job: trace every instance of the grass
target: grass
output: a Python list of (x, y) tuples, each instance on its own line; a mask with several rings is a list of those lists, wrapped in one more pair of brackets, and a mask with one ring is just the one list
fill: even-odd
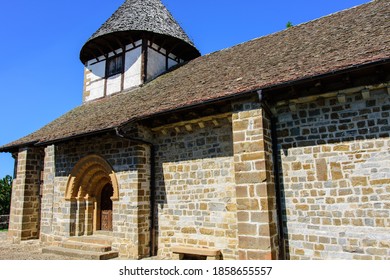
[(7, 229), (0, 229), (0, 232), (7, 232), (9, 230)]

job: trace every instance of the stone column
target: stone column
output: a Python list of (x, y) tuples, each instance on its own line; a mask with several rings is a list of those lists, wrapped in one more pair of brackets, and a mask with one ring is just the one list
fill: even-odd
[(138, 197), (137, 201), (138, 207), (137, 219), (138, 231), (138, 250), (139, 258), (143, 258), (149, 256), (150, 248), (149, 246), (150, 242), (150, 220), (151, 216), (150, 195), (150, 146), (143, 145), (138, 147), (138, 155), (136, 158), (136, 163), (138, 170)]
[(272, 157), (272, 145), (270, 125), (270, 121), (264, 111), (257, 102), (234, 103), (234, 112), (232, 117), (233, 123), (233, 139), (235, 179), (236, 185), (237, 204), (239, 255), (239, 259), (259, 259), (268, 260), (277, 258), (278, 249), (276, 209), (276, 203), (274, 185), (274, 179)]
[(94, 213), (94, 209), (95, 199), (96, 198), (87, 196), (86, 198), (85, 196), (85, 235), (92, 235), (93, 233), (94, 227), (93, 223)]
[(14, 243), (18, 243), (23, 240), (34, 239), (39, 239), (40, 219), (40, 177), (43, 164), (42, 159), (43, 150), (36, 148), (20, 148), (17, 158), (16, 171), (16, 177), (13, 182), (10, 219), (8, 235), (9, 239)]
[(76, 222), (76, 230), (75, 235), (78, 236), (83, 236), (85, 232), (85, 220), (86, 206), (86, 202), (83, 197), (78, 197), (77, 199), (77, 203)]
[(70, 210), (69, 213), (69, 236), (77, 236), (76, 234), (77, 222), (78, 204), (77, 199), (73, 198), (69, 201)]
[(52, 228), (53, 220), (53, 214), (54, 192), (55, 165), (55, 145), (47, 146), (45, 150), (44, 167), (44, 180), (42, 193), (41, 208), (41, 241), (44, 242), (49, 241), (49, 236), (53, 234)]
[[(113, 222), (113, 228), (115, 240), (113, 243), (113, 248), (119, 251), (120, 255), (127, 258), (141, 259), (149, 256), (150, 248), (150, 218), (151, 214), (150, 197), (150, 149), (148, 145), (136, 144), (131, 146), (132, 150), (131, 159), (133, 163), (131, 167), (132, 170), (126, 173), (122, 173), (119, 177), (120, 190), (119, 194), (120, 200), (113, 203), (113, 209), (114, 213)], [(131, 225), (129, 228), (123, 225)]]

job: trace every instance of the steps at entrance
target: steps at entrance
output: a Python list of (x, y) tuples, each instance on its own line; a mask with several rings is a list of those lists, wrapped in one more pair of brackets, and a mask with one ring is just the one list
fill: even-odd
[(111, 246), (107, 245), (101, 245), (89, 243), (80, 242), (72, 241), (68, 240), (70, 241), (62, 242), (61, 247), (64, 248), (81, 250), (85, 251), (102, 252), (106, 252), (111, 251)]
[(78, 259), (93, 260), (106, 260), (118, 257), (118, 252), (113, 251), (105, 252), (97, 252), (72, 249), (61, 247), (47, 247), (42, 249), (42, 253), (47, 253), (54, 254), (71, 257)]
[(112, 250), (111, 246), (113, 239), (112, 234), (106, 234), (106, 232), (100, 232), (92, 236), (71, 237), (65, 241), (61, 242), (59, 246), (55, 246), (47, 247), (42, 249), (42, 253), (48, 253), (71, 257), (79, 259), (96, 260), (106, 260), (118, 257), (118, 252)]
[(99, 235), (94, 235), (92, 236), (69, 237), (68, 241), (79, 242), (90, 244), (100, 245), (111, 246), (113, 239), (111, 236)]
[(94, 232), (94, 236), (104, 236), (106, 237), (111, 236), (111, 237), (113, 236), (113, 232), (111, 231), (107, 231), (99, 230)]

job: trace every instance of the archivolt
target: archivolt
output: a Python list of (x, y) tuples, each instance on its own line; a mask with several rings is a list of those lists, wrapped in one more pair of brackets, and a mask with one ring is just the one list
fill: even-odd
[(112, 200), (119, 200), (119, 191), (118, 184), (115, 173), (107, 161), (98, 155), (90, 155), (83, 158), (77, 162), (69, 176), (66, 189), (65, 198), (67, 201), (75, 198), (94, 197), (99, 194), (101, 190), (106, 184), (111, 183), (113, 188), (113, 195)]

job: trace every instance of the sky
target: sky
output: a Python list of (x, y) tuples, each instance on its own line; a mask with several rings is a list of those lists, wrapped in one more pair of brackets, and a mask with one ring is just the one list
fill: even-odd
[[(64, 1), (42, 0), (20, 0), (16, 1), (2, 1), (0, 11), (0, 146), (1, 146), (33, 132), (82, 103), (83, 65), (79, 59), (79, 53), (83, 45), (88, 39), (111, 15), (125, 0), (98, 1), (94, 0), (70, 0)], [(196, 45), (202, 55), (225, 49), (246, 41), (283, 30), (288, 22), (296, 25), (368, 2), (370, 0), (274, 0), (270, 1), (254, 0), (161, 0), (163, 2)], [(0, 178), (13, 174), (14, 161), (9, 153), (0, 153)]]

